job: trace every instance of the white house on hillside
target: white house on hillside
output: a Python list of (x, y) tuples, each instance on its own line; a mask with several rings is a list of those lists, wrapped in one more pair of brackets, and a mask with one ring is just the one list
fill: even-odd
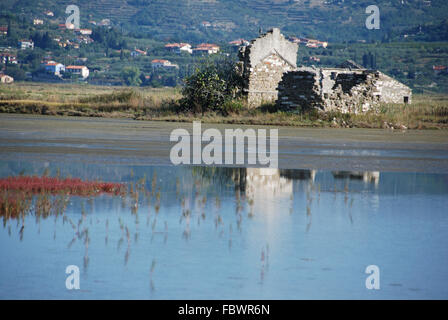
[(162, 59), (153, 59), (151, 63), (153, 68), (157, 69), (158, 68), (178, 68), (180, 67), (176, 64), (172, 64), (170, 61)]
[(6, 75), (2, 73), (1, 75), (0, 73), (0, 83), (7, 84), (14, 82), (14, 78), (10, 76)]
[(214, 44), (202, 43), (203, 44), (199, 44), (193, 51), (194, 54), (198, 55), (209, 54), (207, 55), (215, 54), (219, 52), (220, 48), (218, 45)]
[(165, 49), (166, 49), (171, 52), (178, 53), (178, 54), (182, 52), (187, 52), (191, 54), (192, 52), (192, 48), (190, 44), (186, 43), (170, 43), (165, 45)]
[(147, 51), (142, 50), (135, 48), (131, 53), (131, 55), (132, 57), (145, 56), (147, 55)]
[(7, 64), (17, 64), (17, 56), (9, 53), (7, 52), (1, 52), (0, 55), (0, 63)]
[(56, 61), (49, 61), (43, 64), (42, 65), (46, 72), (56, 75), (61, 75), (61, 73), (65, 71), (65, 67), (63, 64), (55, 62)]
[(75, 29), (75, 33), (76, 32), (83, 35), (92, 35), (92, 30), (90, 29)]
[(79, 75), (80, 76), (84, 79), (86, 79), (89, 75), (89, 69), (85, 66), (80, 66), (70, 65), (65, 68), (65, 71), (71, 74)]
[(34, 42), (31, 40), (19, 40), (18, 44), (19, 48), (23, 50), (28, 49), (34, 49)]

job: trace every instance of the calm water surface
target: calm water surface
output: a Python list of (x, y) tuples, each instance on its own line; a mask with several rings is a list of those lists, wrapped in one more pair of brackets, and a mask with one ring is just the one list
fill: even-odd
[[(46, 166), (54, 176), (59, 168), (60, 174), (132, 184), (146, 177), (145, 188), (137, 200), (132, 197), (103, 196), (92, 199), (72, 197), (63, 215), (37, 219), (33, 214), (26, 216), (24, 233), (20, 234), (21, 222), (6, 220), (0, 228), (1, 257), (0, 268), (0, 298), (65, 298), (69, 299), (124, 298), (164, 299), (278, 299), (327, 298), (382, 299), (447, 298), (448, 228), (448, 175), (408, 173), (350, 172), (151, 166), (108, 166), (69, 163), (7, 162), (0, 163), (0, 175), (41, 174)], [(81, 291), (68, 291), (65, 286), (65, 267), (76, 264), (81, 269)], [(372, 291), (365, 288), (365, 267), (373, 264), (380, 267), (380, 290)]]
[[(279, 129), (279, 156), (281, 168), (301, 168), (307, 170), (266, 170), (249, 168), (176, 167), (167, 165), (169, 152), (169, 131), (180, 124), (107, 120), (41, 118), (14, 116), (0, 116), (0, 177), (39, 174), (57, 175), (124, 183), (138, 191), (138, 195), (116, 196), (103, 195), (95, 198), (71, 197), (63, 214), (38, 217), (31, 211), (23, 221), (2, 219), (0, 227), (0, 299), (309, 299), (448, 299), (448, 142), (446, 133), (411, 132), (407, 133), (392, 133), (379, 130), (341, 130)], [(380, 290), (366, 290), (366, 270), (370, 264), (380, 267)], [(80, 267), (80, 290), (66, 290), (67, 265)]]

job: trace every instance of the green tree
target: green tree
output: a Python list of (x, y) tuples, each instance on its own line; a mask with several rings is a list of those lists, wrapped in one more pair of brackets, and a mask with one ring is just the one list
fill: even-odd
[(139, 86), (142, 82), (140, 78), (140, 76), (141, 72), (140, 72), (139, 68), (132, 66), (130, 67), (126, 67), (122, 69), (121, 76), (125, 83), (129, 86)]
[(7, 31), (7, 37), (10, 38), (15, 38), (15, 34), (12, 24), (10, 20), (8, 20)]
[(8, 64), (6, 67), (5, 74), (6, 74), (14, 78), (15, 81), (21, 81), (26, 80), (26, 76), (25, 71), (20, 68), (19, 66)]
[(240, 95), (242, 86), (242, 78), (238, 71), (234, 62), (229, 60), (222, 60), (224, 61), (207, 62), (192, 75), (184, 80), (185, 85), (182, 91), (183, 97), (181, 100), (181, 105), (183, 109), (190, 110), (196, 113), (203, 113), (210, 110), (222, 111), (225, 103), (230, 101), (236, 98)]

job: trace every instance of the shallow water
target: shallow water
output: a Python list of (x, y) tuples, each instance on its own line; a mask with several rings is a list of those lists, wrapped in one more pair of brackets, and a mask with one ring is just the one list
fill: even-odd
[[(48, 149), (31, 151), (21, 137), (33, 128), (29, 126), (21, 130), (11, 122), (0, 130), (0, 176), (43, 174), (46, 169), (52, 175), (67, 176), (133, 184), (145, 179), (145, 191), (140, 190), (138, 198), (103, 195), (92, 199), (72, 196), (63, 215), (39, 218), (32, 213), (26, 216), (22, 233), (22, 221), (3, 220), (0, 229), (0, 299), (132, 299), (374, 299), (447, 299), (448, 261), (448, 173), (413, 172), (400, 161), (393, 161), (397, 171), (362, 171), (358, 169), (347, 171), (335, 170), (331, 167), (298, 170), (282, 169), (179, 167), (136, 161), (132, 150), (120, 161), (107, 161), (117, 146), (105, 136), (93, 149), (114, 149), (110, 151), (87, 153), (88, 146), (79, 145), (83, 153), (76, 156), (74, 150), (65, 155), (60, 149), (69, 137), (60, 137), (59, 145), (39, 146)], [(380, 270), (380, 290), (367, 290), (365, 268), (376, 264)], [(77, 265), (80, 269), (80, 290), (66, 290), (67, 265)], [(47, 124), (29, 138), (46, 144), (58, 131)], [(444, 144), (434, 142), (433, 151), (422, 155), (444, 167)], [(332, 146), (318, 149), (332, 159)], [(363, 144), (366, 153), (375, 154), (363, 142), (351, 141), (352, 145)], [(422, 147), (396, 141), (415, 151)], [(14, 150), (5, 147), (8, 142), (13, 144)], [(409, 151), (408, 160), (417, 155)], [(151, 130), (153, 138), (160, 133)]]
[[(0, 298), (83, 298), (227, 299), (378, 298), (382, 299), (447, 298), (448, 226), (448, 175), (399, 173), (357, 173), (298, 170), (273, 170), (185, 167), (138, 167), (118, 166), (105, 168), (101, 166), (50, 163), (51, 173), (57, 168), (63, 169), (61, 174), (76, 173), (77, 177), (106, 179), (110, 181), (135, 182), (147, 175), (146, 190), (154, 189), (154, 195), (140, 195), (137, 210), (133, 199), (113, 196), (103, 196), (91, 200), (78, 197), (72, 197), (64, 215), (38, 219), (32, 215), (26, 216), (24, 233), (20, 234), (21, 223), (9, 220), (0, 229), (1, 256), (0, 271)], [(2, 163), (1, 176), (37, 173), (41, 173), (39, 163)], [(81, 270), (81, 291), (70, 291), (65, 288), (65, 267), (76, 264)], [(372, 291), (365, 288), (365, 267), (373, 264), (380, 268), (380, 290)], [(76, 233), (88, 230), (89, 242)], [(68, 220), (80, 227), (73, 229)], [(188, 209), (190, 217), (183, 216)]]

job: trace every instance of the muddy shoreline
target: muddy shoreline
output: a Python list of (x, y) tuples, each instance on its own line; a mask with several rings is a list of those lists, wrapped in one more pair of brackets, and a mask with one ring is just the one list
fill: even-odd
[[(108, 164), (157, 165), (172, 165), (169, 156), (170, 149), (175, 143), (169, 141), (171, 130), (182, 128), (192, 131), (192, 123), (183, 123), (118, 119), (0, 114), (0, 154), (3, 160), (43, 160), (53, 162), (72, 160), (86, 162)], [(202, 130), (213, 127), (222, 131), (226, 128), (279, 128), (279, 167), (286, 169), (304, 169), (358, 171), (448, 173), (448, 132), (444, 130), (413, 130), (407, 131), (367, 129), (304, 128), (255, 126), (222, 124), (202, 124)]]

